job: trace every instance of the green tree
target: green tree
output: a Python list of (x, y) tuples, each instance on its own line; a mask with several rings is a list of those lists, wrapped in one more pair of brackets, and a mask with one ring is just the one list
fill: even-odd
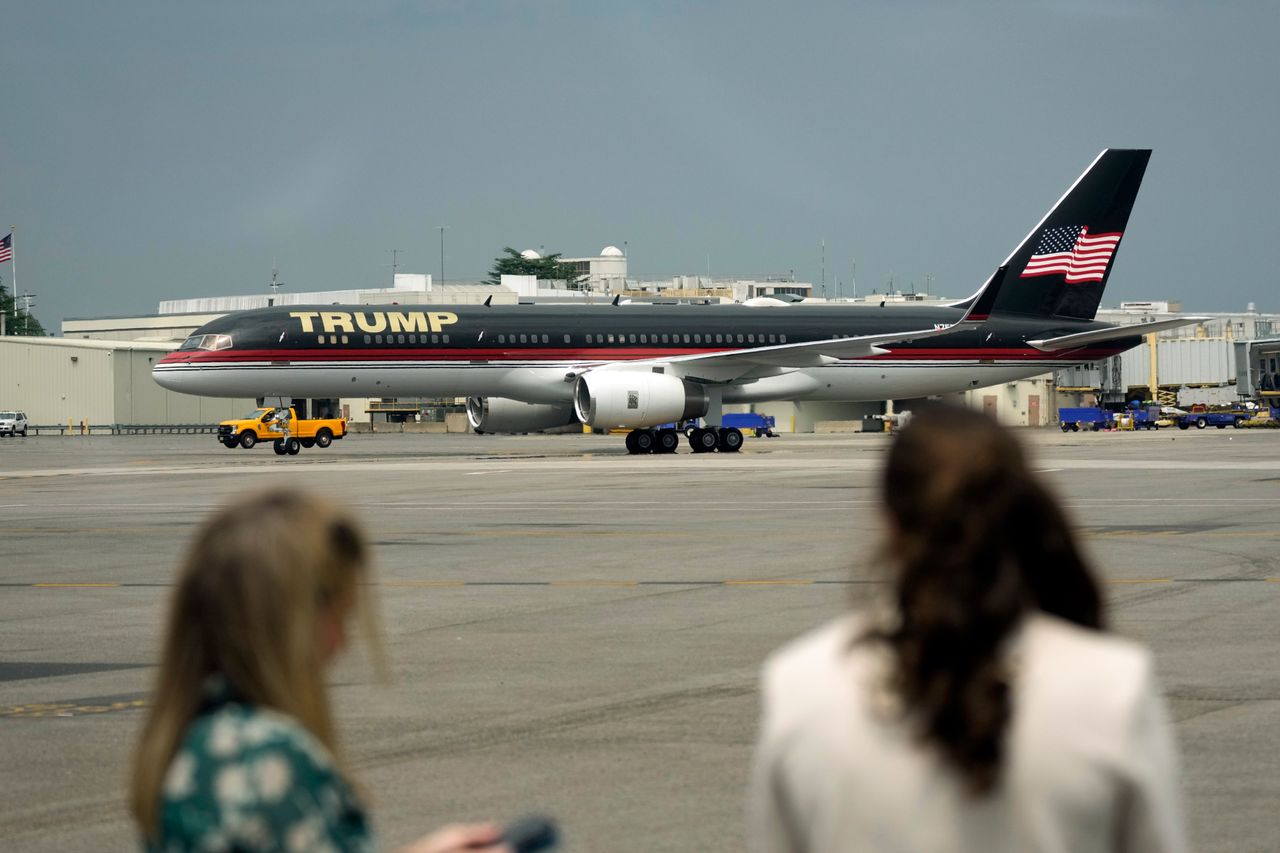
[(489, 284), (501, 284), (501, 275), (532, 275), (541, 280), (564, 280), (570, 289), (579, 287), (586, 276), (578, 273), (574, 265), (560, 261), (561, 253), (555, 253), (536, 258), (526, 258), (518, 251), (508, 246), (503, 248), (503, 255), (496, 258), (487, 280)]
[(18, 336), (45, 336), (45, 331), (39, 321), (32, 315), (25, 312), (19, 313), (15, 299), (9, 294), (8, 290), (4, 284), (0, 284), (0, 311), (5, 317), (6, 334)]

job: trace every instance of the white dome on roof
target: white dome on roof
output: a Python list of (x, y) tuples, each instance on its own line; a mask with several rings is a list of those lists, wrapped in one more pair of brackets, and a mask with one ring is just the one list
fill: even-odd
[(532, 260), (541, 259), (542, 256), (536, 250), (526, 249), (520, 253), (522, 258)]
[(625, 254), (620, 250), (616, 246), (607, 246), (601, 250), (600, 255), (602, 257), (621, 257)]

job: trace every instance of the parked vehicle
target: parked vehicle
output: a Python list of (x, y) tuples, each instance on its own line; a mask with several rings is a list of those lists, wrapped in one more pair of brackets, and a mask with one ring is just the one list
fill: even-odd
[(27, 436), (28, 420), (26, 414), (20, 411), (0, 411), (0, 435), (12, 436), (16, 435)]
[(1204, 406), (1193, 406), (1189, 413), (1178, 416), (1176, 422), (1179, 429), (1185, 430), (1194, 427), (1201, 429), (1211, 426), (1221, 429), (1228, 427), (1238, 427), (1250, 417), (1250, 413), (1238, 410), (1220, 411), (1210, 411)]
[(773, 430), (776, 425), (775, 416), (765, 415), (757, 413), (731, 413), (722, 415), (722, 428), (736, 428), (743, 431), (752, 430), (756, 437), (777, 437)]
[(1082, 428), (1087, 430), (1098, 431), (1110, 425), (1111, 421), (1111, 413), (1100, 407), (1068, 407), (1059, 409), (1059, 415), (1060, 427), (1063, 432), (1072, 431), (1078, 431)]
[(229, 449), (237, 448), (251, 449), (260, 441), (273, 440), (273, 448), (278, 455), (295, 455), (303, 448), (317, 447), (326, 448), (335, 440), (344, 438), (347, 433), (347, 422), (343, 419), (298, 419), (294, 409), (268, 407), (255, 410), (244, 418), (219, 422), (216, 435), (219, 442)]

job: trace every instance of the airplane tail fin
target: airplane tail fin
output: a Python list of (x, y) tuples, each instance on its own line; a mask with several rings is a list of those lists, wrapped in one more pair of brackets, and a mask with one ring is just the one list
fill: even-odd
[(959, 306), (972, 308), (973, 319), (985, 318), (986, 314), (1009, 314), (1082, 320), (1093, 320), (1100, 303), (1151, 153), (1149, 149), (1108, 149), (1104, 150), (1009, 256), (980, 292)]

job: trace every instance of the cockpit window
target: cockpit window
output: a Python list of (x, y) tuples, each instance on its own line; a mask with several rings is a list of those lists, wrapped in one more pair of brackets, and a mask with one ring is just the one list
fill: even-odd
[(179, 347), (179, 351), (185, 351), (204, 350), (209, 351), (229, 349), (233, 345), (231, 336), (223, 334), (214, 335), (195, 335), (190, 337)]

